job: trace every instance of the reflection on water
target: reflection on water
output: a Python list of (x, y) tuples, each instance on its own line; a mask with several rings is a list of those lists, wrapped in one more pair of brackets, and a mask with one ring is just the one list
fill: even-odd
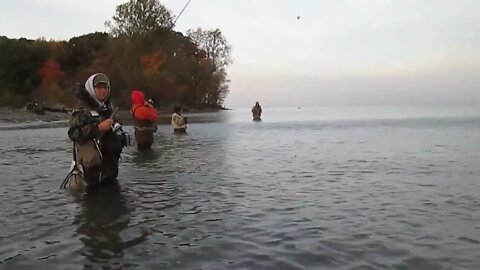
[(148, 150), (139, 151), (133, 154), (132, 162), (138, 165), (138, 166), (142, 166), (144, 164), (148, 164), (156, 161), (160, 157), (160, 153), (159, 152), (152, 149), (146, 149)]
[(81, 209), (75, 218), (74, 225), (79, 226), (76, 230), (78, 237), (84, 246), (79, 252), (86, 260), (85, 267), (101, 266), (119, 268), (127, 267), (123, 260), (125, 250), (146, 240), (148, 233), (143, 232), (138, 236), (128, 240), (123, 234), (128, 227), (130, 220), (130, 216), (133, 211), (132, 204), (128, 204), (125, 197), (122, 194), (119, 185), (116, 183), (111, 186), (101, 188), (95, 191), (90, 192), (77, 200), (81, 205)]
[(248, 111), (224, 112), (224, 120), (190, 124), (187, 136), (176, 136), (168, 126), (160, 126), (152, 151), (138, 152), (135, 146), (126, 148), (121, 161), (119, 185), (107, 187), (79, 198), (57, 188), (70, 167), (71, 144), (66, 137), (66, 129), (3, 130), (0, 142), (0, 268), (5, 269), (329, 269), (480, 269), (480, 231), (479, 198), (480, 114), (458, 112), (433, 114), (431, 110), (409, 111), (406, 117), (399, 111), (350, 111), (322, 110), (265, 110), (262, 123), (253, 123)]

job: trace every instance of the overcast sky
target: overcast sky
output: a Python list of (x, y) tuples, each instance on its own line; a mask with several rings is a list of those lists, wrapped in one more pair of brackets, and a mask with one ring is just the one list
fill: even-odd
[[(232, 108), (249, 107), (257, 100), (268, 107), (285, 106), (427, 104), (480, 104), (480, 0), (400, 0), (394, 1), (378, 0), (192, 0), (190, 4), (177, 23), (176, 30), (184, 32), (190, 28), (220, 28), (232, 46), (234, 62), (228, 69), (231, 82), (231, 92), (225, 105)], [(103, 23), (112, 17), (117, 5), (127, 1), (99, 0), (15, 0), (0, 3), (0, 34), (12, 38), (24, 37), (31, 38), (41, 37), (67, 40), (72, 37), (97, 31), (107, 31)], [(170, 0), (161, 2), (174, 14), (178, 14), (187, 1)]]

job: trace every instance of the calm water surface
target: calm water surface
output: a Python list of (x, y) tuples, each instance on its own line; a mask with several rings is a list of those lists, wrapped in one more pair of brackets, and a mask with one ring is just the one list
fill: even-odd
[(325, 107), (327, 108), (264, 109), (263, 122), (252, 123), (248, 109), (190, 116), (189, 135), (175, 136), (167, 126), (160, 126), (152, 152), (138, 153), (135, 147), (126, 148), (121, 161), (119, 184), (78, 198), (58, 188), (70, 165), (71, 147), (63, 127), (20, 129), (0, 125), (0, 268), (5, 269), (394, 269), (480, 269), (480, 109), (467, 107), (429, 108), (401, 107)]

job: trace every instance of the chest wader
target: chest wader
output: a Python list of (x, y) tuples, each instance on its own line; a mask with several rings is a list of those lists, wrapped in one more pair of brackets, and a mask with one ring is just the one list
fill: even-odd
[(61, 188), (67, 188), (77, 191), (85, 191), (89, 187), (97, 186), (102, 180), (102, 162), (103, 158), (98, 144), (96, 140), (93, 140), (86, 143), (78, 145), (79, 144), (74, 143), (73, 150), (73, 158), (70, 172), (62, 183)]
[(141, 151), (150, 149), (154, 141), (154, 133), (157, 131), (157, 127), (155, 123), (151, 121), (145, 120), (139, 120), (134, 117), (134, 133), (137, 144), (137, 148)]
[[(61, 184), (61, 188), (68, 188), (74, 191), (85, 191), (87, 188), (99, 185), (103, 178), (103, 156), (101, 148), (97, 139), (94, 139), (87, 142), (79, 144), (74, 142), (73, 147), (73, 158), (70, 172)], [(98, 123), (101, 119), (99, 113), (95, 110), (90, 111), (90, 115), (93, 119), (93, 122)]]
[(257, 108), (253, 108), (252, 111), (253, 120), (256, 121), (260, 121), (261, 119), (261, 109)]

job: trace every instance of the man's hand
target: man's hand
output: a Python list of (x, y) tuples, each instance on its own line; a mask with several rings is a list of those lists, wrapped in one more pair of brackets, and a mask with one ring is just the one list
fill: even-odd
[(106, 119), (104, 120), (98, 124), (98, 127), (100, 131), (104, 132), (110, 130), (112, 128), (113, 120), (111, 119)]

